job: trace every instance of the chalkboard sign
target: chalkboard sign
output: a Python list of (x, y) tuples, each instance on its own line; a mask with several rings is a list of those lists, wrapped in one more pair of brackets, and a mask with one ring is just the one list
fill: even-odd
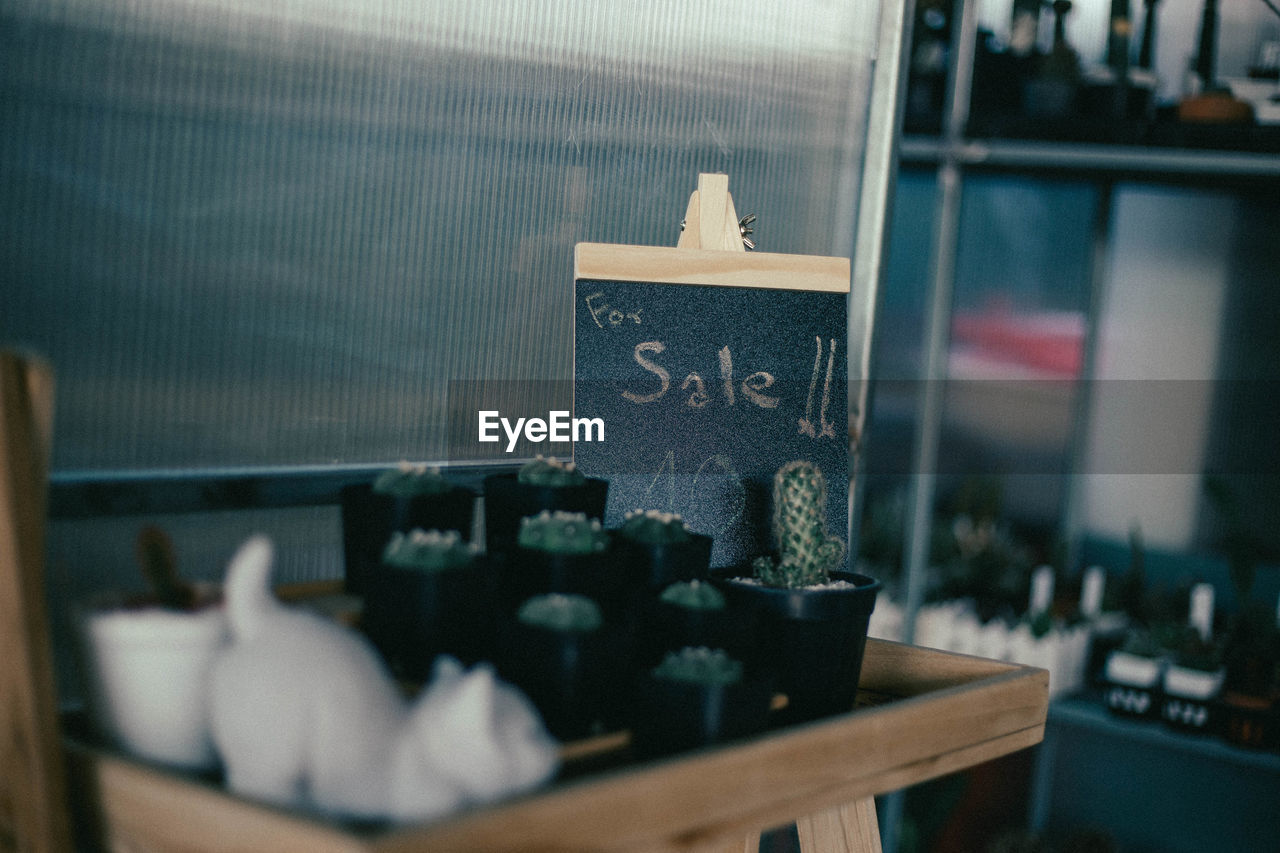
[(809, 459), (828, 479), (828, 530), (843, 536), (848, 527), (848, 462), (846, 320), (849, 268), (847, 259), (706, 250), (578, 244), (575, 257), (574, 418), (600, 423), (604, 440), (583, 430), (574, 445), (575, 461), (585, 473), (611, 480), (605, 525), (617, 526), (627, 511), (639, 508), (679, 512), (694, 531), (714, 536), (713, 566), (734, 565), (769, 550), (770, 481), (776, 468), (793, 459)]

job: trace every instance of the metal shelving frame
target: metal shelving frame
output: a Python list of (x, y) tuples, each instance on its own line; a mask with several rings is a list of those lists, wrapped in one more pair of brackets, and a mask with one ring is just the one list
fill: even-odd
[[(1092, 376), (1096, 357), (1096, 329), (1106, 297), (1105, 273), (1109, 254), (1109, 228), (1116, 184), (1124, 180), (1146, 180), (1195, 186), (1280, 185), (1280, 155), (1250, 152), (1044, 141), (970, 138), (967, 134), (977, 44), (978, 0), (956, 0), (941, 129), (939, 136), (903, 136), (898, 147), (899, 163), (936, 170), (937, 183), (932, 212), (930, 277), (913, 449), (904, 552), (904, 642), (913, 643), (915, 615), (923, 601), (930, 533), (936, 496), (936, 468), (942, 421), (961, 204), (966, 174), (1000, 172), (1017, 175), (1063, 176), (1097, 183), (1101, 189), (1094, 225), (1082, 377)], [(1073, 565), (1080, 543), (1080, 495), (1068, 484), (1061, 521), (1069, 565)], [(1083, 394), (1073, 413), (1071, 468), (1078, 468), (1088, 416), (1087, 401)], [(896, 850), (896, 823), (901, 812), (900, 794), (893, 795), (882, 807), (885, 852)]]

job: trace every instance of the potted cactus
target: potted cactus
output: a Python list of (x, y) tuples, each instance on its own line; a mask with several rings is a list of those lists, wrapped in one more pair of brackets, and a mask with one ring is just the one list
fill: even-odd
[(656, 597), (648, 600), (642, 617), (638, 622), (638, 665), (647, 668), (657, 665), (667, 653), (687, 647), (706, 647), (723, 649), (738, 659), (755, 659), (754, 644), (757, 635), (753, 611), (740, 608), (731, 610), (723, 593), (713, 584), (708, 581), (694, 579), (670, 584)]
[(506, 554), (515, 547), (522, 518), (547, 510), (560, 510), (585, 513), (589, 518), (600, 519), (604, 517), (608, 483), (602, 479), (586, 477), (572, 462), (539, 455), (514, 473), (489, 475), (484, 481), (484, 511), (487, 549), (492, 554)]
[(488, 564), (475, 544), (465, 543), (457, 531), (415, 529), (407, 533), (395, 532), (384, 550), (379, 568), (368, 577), (362, 626), (395, 675), (403, 679), (421, 682), (428, 678), (436, 655), (449, 654), (469, 665), (489, 657), (494, 617)]
[(584, 737), (617, 720), (626, 668), (618, 663), (622, 653), (622, 636), (606, 623), (601, 609), (592, 599), (578, 594), (548, 593), (531, 597), (500, 625), (496, 660), (500, 674), (523, 690), (538, 708), (550, 732), (562, 741)]
[(378, 565), (384, 548), (394, 532), (407, 532), (415, 528), (423, 529), (454, 530), (466, 541), (471, 537), (476, 495), (474, 491), (450, 482), (438, 467), (401, 462), (397, 467), (385, 470), (370, 482), (353, 484), (343, 487), (340, 494), (340, 502), (344, 547), (346, 591), (353, 594), (363, 594), (367, 577)]
[(699, 646), (689, 646), (668, 652), (659, 664), (643, 675), (638, 684), (632, 710), (632, 749), (640, 757), (651, 757), (726, 742), (754, 734), (766, 729), (773, 694), (772, 679), (749, 671), (743, 663), (722, 650)]
[(614, 554), (627, 570), (643, 580), (643, 584), (652, 591), (660, 591), (675, 582), (707, 578), (713, 541), (711, 537), (691, 531), (679, 515), (655, 510), (637, 510), (626, 513), (623, 523), (614, 531)]
[(741, 568), (719, 573), (713, 577), (732, 605), (756, 612), (761, 620), (761, 644), (765, 664), (776, 672), (779, 686), (790, 701), (781, 719), (791, 723), (851, 711), (857, 690), (868, 624), (881, 583), (867, 576), (846, 571), (846, 549), (842, 540), (827, 533), (825, 526), (826, 483), (822, 472), (811, 463), (798, 459), (781, 466), (773, 480), (773, 534), (778, 553), (756, 557), (745, 574)]
[(521, 520), (516, 546), (498, 566), (499, 594), (509, 610), (532, 596), (547, 592), (576, 593), (590, 598), (602, 607), (610, 621), (616, 621), (624, 611), (632, 584), (616, 563), (605, 558), (611, 538), (598, 519), (590, 518), (584, 513), (546, 510)]

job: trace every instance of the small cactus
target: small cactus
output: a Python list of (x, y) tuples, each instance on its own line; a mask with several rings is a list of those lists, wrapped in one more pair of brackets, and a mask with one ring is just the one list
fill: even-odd
[(575, 594), (549, 593), (530, 598), (521, 605), (517, 613), (518, 620), (523, 624), (555, 631), (587, 633), (598, 629), (603, 623), (602, 613), (598, 605), (588, 597)]
[(666, 680), (715, 685), (730, 685), (742, 680), (744, 667), (742, 663), (732, 658), (723, 650), (714, 650), (704, 647), (686, 647), (677, 652), (668, 652), (661, 663), (652, 672), (653, 677)]
[(409, 498), (424, 495), (435, 495), (444, 494), (454, 487), (443, 475), (439, 467), (430, 467), (426, 465), (415, 465), (403, 460), (396, 468), (384, 471), (375, 480), (372, 486), (373, 493)]
[(517, 475), (517, 480), (522, 484), (549, 487), (577, 486), (585, 483), (586, 479), (572, 461), (561, 461), (554, 457), (545, 457), (538, 455), (535, 459), (522, 466)]
[(619, 529), (619, 533), (628, 539), (641, 544), (669, 544), (687, 542), (691, 537), (691, 532), (678, 514), (666, 513), (656, 510), (633, 510), (625, 514), (624, 522)]
[(563, 554), (583, 554), (604, 551), (608, 544), (608, 534), (597, 519), (588, 519), (585, 513), (545, 510), (534, 516), (522, 518), (517, 541), (521, 547)]
[(845, 555), (845, 544), (841, 539), (827, 535), (826, 527), (826, 483), (821, 471), (811, 463), (803, 460), (796, 460), (783, 465), (775, 474), (773, 488), (773, 531), (780, 557), (777, 562), (768, 557), (757, 558), (753, 563), (754, 574), (764, 585), (785, 588), (797, 588), (824, 583), (829, 579), (829, 572), (839, 566)]
[(447, 531), (414, 529), (407, 534), (400, 532), (394, 533), (383, 553), (383, 562), (388, 566), (429, 571), (441, 571), (469, 564), (478, 552), (478, 546), (462, 542), (460, 535), (457, 531)]
[(665, 588), (660, 595), (660, 600), (665, 603), (691, 610), (713, 611), (726, 609), (726, 602), (722, 593), (712, 585), (695, 579), (691, 581), (674, 583)]

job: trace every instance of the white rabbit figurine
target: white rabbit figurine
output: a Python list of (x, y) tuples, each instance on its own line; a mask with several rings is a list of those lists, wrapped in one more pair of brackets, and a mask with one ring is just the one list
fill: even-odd
[(315, 809), (343, 817), (426, 821), (467, 805), (485, 803), (549, 781), (558, 766), (558, 749), (530, 701), (514, 688), (498, 680), (490, 666), (482, 664), (467, 671), (451, 657), (438, 659), (432, 680), (413, 704), (404, 699), (370, 644), (356, 632), (317, 615), (279, 603), (269, 586), (274, 551), (268, 538), (257, 535), (243, 544), (231, 561), (225, 585), (226, 607), (232, 640), (213, 665), (210, 687), (213, 737), (225, 768), (229, 787), (238, 794), (288, 807)]

